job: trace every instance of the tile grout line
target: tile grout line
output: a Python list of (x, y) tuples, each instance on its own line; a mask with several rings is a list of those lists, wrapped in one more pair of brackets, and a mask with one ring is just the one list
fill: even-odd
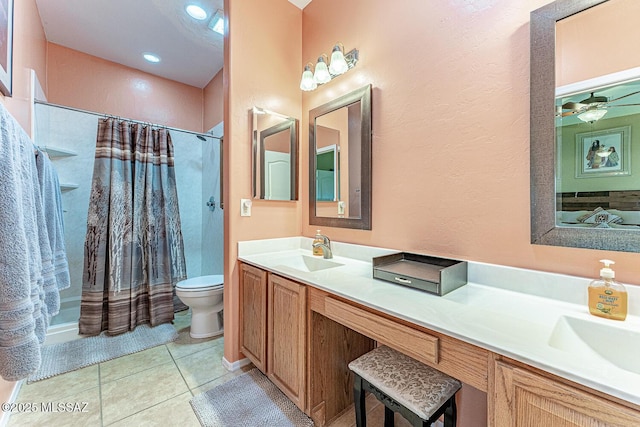
[[(193, 398), (194, 395), (192, 390), (189, 386), (181, 370), (176, 361), (176, 359), (169, 349), (167, 345), (165, 344), (172, 360), (185, 385), (191, 394)], [(182, 357), (186, 357), (188, 355), (186, 355)], [(195, 353), (191, 353), (193, 354), (197, 353), (196, 351)]]
[[(170, 397), (160, 402), (158, 402), (150, 406), (128, 415), (125, 417), (117, 420), (108, 425), (111, 425), (117, 423), (132, 417), (147, 410), (162, 404), (177, 397), (187, 392), (185, 392)], [(167, 346), (167, 344), (163, 344), (172, 359), (173, 363), (184, 382), (187, 389), (192, 395), (191, 390), (185, 380), (170, 351)], [(107, 427), (103, 421), (102, 423), (102, 427)], [(139, 372), (143, 372), (150, 369), (154, 369), (151, 368)]]
[(102, 388), (101, 367), (101, 363), (98, 363), (98, 392), (99, 396), (100, 414), (100, 423), (101, 427), (104, 427), (103, 410), (102, 392)]

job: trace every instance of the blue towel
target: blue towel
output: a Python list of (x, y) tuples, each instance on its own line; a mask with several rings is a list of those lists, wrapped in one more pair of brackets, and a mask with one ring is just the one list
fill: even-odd
[(40, 168), (38, 168), (38, 163), (44, 163), (46, 155), (38, 151), (35, 153), (35, 164), (36, 168), (35, 172), (32, 176), (34, 188), (36, 189), (35, 199), (36, 215), (36, 221), (38, 236), (38, 242), (40, 253), (42, 284), (42, 290), (44, 293), (44, 305), (42, 313), (48, 323), (51, 317), (55, 315), (59, 312), (60, 304), (60, 300), (54, 268), (54, 261), (48, 229), (49, 218), (45, 216), (44, 197), (41, 184), (39, 177)]
[[(36, 159), (36, 163), (38, 170), (38, 176), (43, 208), (44, 218), (47, 228), (48, 237), (53, 259), (54, 272), (58, 291), (70, 287), (70, 276), (64, 238), (64, 231), (62, 203), (59, 181), (57, 173), (52, 163), (46, 154), (39, 152)], [(52, 312), (49, 307), (49, 316), (55, 315), (58, 311)]]
[(35, 187), (37, 175), (33, 145), (23, 129), (10, 115), (4, 106), (0, 105), (0, 190), (0, 273), (0, 375), (7, 380), (13, 381), (25, 378), (38, 369), (41, 361), (40, 346), (44, 339), (47, 325), (46, 308), (44, 297), (42, 270), (42, 256), (39, 245), (40, 241), (37, 220), (36, 199), (39, 190)]

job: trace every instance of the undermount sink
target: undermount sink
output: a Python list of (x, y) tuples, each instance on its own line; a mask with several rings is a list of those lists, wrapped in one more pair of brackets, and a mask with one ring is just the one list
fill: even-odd
[(619, 368), (633, 373), (640, 374), (640, 364), (637, 356), (640, 352), (640, 331), (631, 330), (619, 325), (609, 324), (566, 316), (562, 316), (558, 320), (550, 336), (549, 345), (560, 350), (582, 356), (587, 355), (594, 355), (604, 359), (609, 363)]
[(295, 256), (287, 257), (280, 265), (305, 272), (311, 272), (333, 268), (343, 266), (343, 264), (319, 257), (303, 255), (297, 255)]

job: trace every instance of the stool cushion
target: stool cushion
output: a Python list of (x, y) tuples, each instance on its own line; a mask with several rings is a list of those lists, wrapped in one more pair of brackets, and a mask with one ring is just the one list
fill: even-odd
[(348, 367), (365, 380), (424, 420), (427, 420), (455, 394), (461, 387), (460, 381), (386, 346), (381, 346), (351, 362)]

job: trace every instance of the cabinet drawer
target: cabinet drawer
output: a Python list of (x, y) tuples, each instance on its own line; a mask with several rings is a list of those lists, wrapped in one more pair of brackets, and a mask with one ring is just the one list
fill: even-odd
[(439, 338), (398, 323), (372, 313), (326, 296), (325, 301), (325, 315), (329, 318), (340, 323), (381, 343), (396, 349), (418, 360), (433, 365), (439, 362)]

